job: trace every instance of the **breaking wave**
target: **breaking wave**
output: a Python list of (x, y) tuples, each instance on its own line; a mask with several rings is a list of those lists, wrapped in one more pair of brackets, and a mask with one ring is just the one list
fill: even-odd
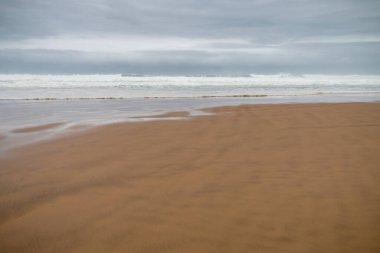
[(39, 99), (43, 100), (68, 99), (98, 99), (143, 98), (187, 98), (248, 97), (277, 96), (292, 96), (332, 94), (378, 94), (380, 90), (380, 76), (372, 75), (297, 75), (284, 73), (273, 75), (262, 75), (254, 74), (239, 76), (216, 76), (212, 75), (204, 76), (148, 76), (129, 74), (107, 75), (14, 75), (0, 74), (0, 99)]

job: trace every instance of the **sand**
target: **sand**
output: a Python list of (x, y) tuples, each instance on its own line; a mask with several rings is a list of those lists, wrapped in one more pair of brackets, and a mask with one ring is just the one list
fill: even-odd
[(174, 121), (160, 120), (149, 122), (108, 125), (16, 150), (0, 160), (0, 252), (198, 252), (367, 252), (380, 252), (380, 103), (355, 103), (357, 104), (262, 105), (218, 108), (209, 110), (218, 114)]

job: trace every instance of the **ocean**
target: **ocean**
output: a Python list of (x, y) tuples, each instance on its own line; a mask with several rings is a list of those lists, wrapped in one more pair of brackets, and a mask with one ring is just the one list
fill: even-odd
[[(276, 75), (218, 76), (152, 76), (130, 75), (22, 75), (0, 74), (0, 151), (9, 149), (20, 145), (50, 137), (81, 125), (89, 126), (124, 121), (134, 121), (151, 120), (143, 117), (172, 111), (188, 111), (193, 115), (200, 115), (205, 113), (200, 108), (228, 105), (251, 104), (295, 103), (352, 102), (369, 102), (380, 101), (380, 76), (367, 75), (295, 75), (281, 73)], [(16, 133), (17, 129), (58, 122), (63, 123), (55, 127), (36, 132)]]
[(225, 97), (292, 96), (321, 95), (363, 95), (380, 93), (380, 76), (368, 76), (348, 75), (344, 76), (330, 75), (294, 75), (288, 74), (266, 75), (230, 76), (147, 76), (125, 75), (117, 75), (0, 75), (0, 99), (19, 100), (32, 99), (37, 100), (70, 99), (102, 99), (157, 98), (190, 98)]

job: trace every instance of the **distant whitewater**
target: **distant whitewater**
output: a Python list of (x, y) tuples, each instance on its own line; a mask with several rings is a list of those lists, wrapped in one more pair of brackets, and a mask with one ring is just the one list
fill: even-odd
[(51, 100), (94, 99), (163, 98), (204, 98), (227, 97), (250, 97), (254, 98), (263, 97), (326, 95), (373, 95), (380, 94), (380, 76), (368, 75), (294, 75), (288, 74), (266, 75), (228, 76), (148, 76), (128, 74), (110, 75), (15, 75), (1, 74), (0, 79), (0, 99), (5, 100)]

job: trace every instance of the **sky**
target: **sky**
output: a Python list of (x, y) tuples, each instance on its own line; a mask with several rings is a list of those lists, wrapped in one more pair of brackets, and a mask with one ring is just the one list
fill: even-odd
[(380, 0), (79, 0), (0, 0), (0, 73), (77, 74), (112, 74), (116, 73), (181, 75), (204, 74), (268, 74), (281, 73), (308, 74), (380, 74)]

